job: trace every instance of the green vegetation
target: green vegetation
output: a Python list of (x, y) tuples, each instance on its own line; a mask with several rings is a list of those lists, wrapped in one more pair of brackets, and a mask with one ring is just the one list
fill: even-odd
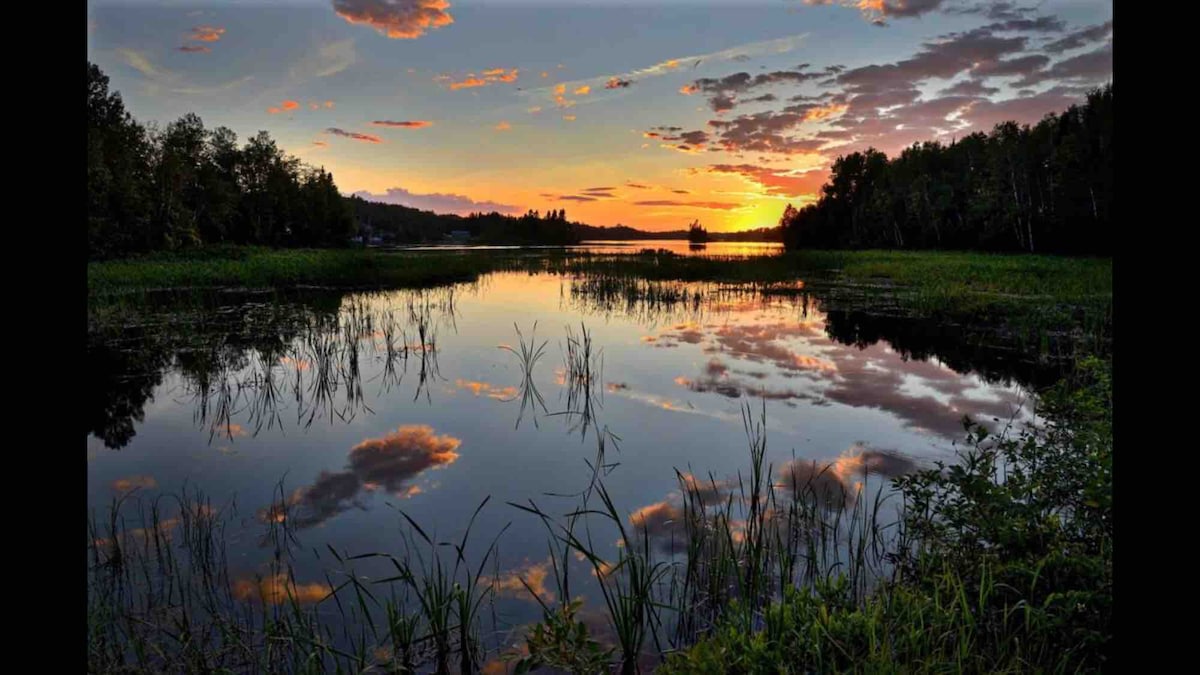
[[(543, 607), (545, 618), (526, 632), (524, 655), (507, 655), (522, 670), (552, 665), (590, 674), (655, 666), (666, 672), (1092, 672), (1106, 667), (1112, 638), (1112, 419), (1110, 365), (1084, 358), (1073, 373), (1040, 398), (1044, 426), (1013, 432), (968, 428), (968, 447), (954, 463), (897, 472), (889, 491), (875, 495), (832, 468), (795, 460), (784, 467), (765, 466), (766, 429), (746, 416), (751, 465), (734, 482), (679, 474), (683, 505), (667, 513), (636, 512), (627, 519), (606, 491), (600, 471), (577, 508), (558, 521), (531, 502), (511, 505), (540, 518), (547, 528), (557, 599), (545, 600), (521, 577), (522, 584)], [(289, 502), (280, 486), (277, 502), (259, 515), (268, 528), (262, 543), (274, 551), (271, 563), (255, 579), (231, 578), (224, 552), (225, 524), (237, 515), (194, 494), (143, 504), (137, 529), (127, 526), (118, 500), (107, 516), (88, 519), (88, 642), (89, 672), (209, 672), (229, 669), (274, 672), (437, 668), (473, 672), (490, 655), (480, 626), (497, 591), (496, 579), (484, 573), (502, 529), (476, 562), (467, 554), (470, 522), (460, 540), (438, 543), (408, 516), (407, 553), (347, 555), (328, 549), (344, 570), (322, 583), (298, 583), (292, 570)], [(567, 572), (572, 558), (581, 557), (599, 585), (603, 626), (583, 618)], [(604, 556), (611, 540), (592, 519), (620, 534), (615, 561)], [(385, 564), (385, 574), (361, 575), (354, 565), (373, 559)], [(886, 455), (868, 458), (886, 476)]]
[(799, 210), (787, 205), (781, 219), (784, 242), (789, 249), (834, 248), (964, 249), (1110, 255), (1114, 250), (1112, 205), (1114, 201), (1113, 91), (1112, 84), (1090, 93), (1084, 106), (1072, 106), (1060, 115), (1050, 114), (1032, 128), (1011, 121), (997, 124), (990, 134), (974, 133), (946, 145), (935, 142), (917, 143), (891, 159), (874, 148), (837, 158), (818, 201)]
[(736, 604), (703, 640), (668, 659), (665, 673), (776, 672), (783, 663), (789, 672), (838, 671), (873, 672), (1075, 672), (1102, 669), (1112, 637), (1112, 393), (1108, 365), (1091, 358), (1080, 363), (1075, 373), (1041, 398), (1048, 426), (1009, 437), (975, 429), (959, 462), (895, 479), (904, 501), (902, 528), (894, 555), (895, 576), (860, 600), (843, 573), (829, 576), (808, 589), (789, 588), (757, 617), (762, 630), (746, 631), (742, 616), (752, 610)]

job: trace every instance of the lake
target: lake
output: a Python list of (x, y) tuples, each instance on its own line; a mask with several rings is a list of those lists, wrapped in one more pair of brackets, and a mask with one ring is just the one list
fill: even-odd
[[(478, 562), (501, 531), (487, 575), (496, 580), (495, 634), (541, 618), (531, 591), (547, 601), (556, 595), (544, 523), (517, 503), (562, 518), (601, 482), (618, 513), (667, 557), (679, 551), (683, 480), (698, 481), (720, 496), (735, 495), (750, 466), (747, 424), (765, 423), (765, 463), (773, 485), (787, 484), (787, 472), (814, 464), (827, 468), (826, 480), (849, 495), (876, 494), (890, 477), (952, 459), (966, 417), (993, 427), (1030, 421), (1025, 385), (1043, 379), (1035, 362), (1014, 357), (1011, 347), (913, 316), (877, 314), (840, 306), (801, 284), (767, 291), (707, 283), (657, 283), (496, 272), (473, 282), (427, 289), (363, 292), (324, 290), (256, 292), (153, 293), (89, 315), (87, 473), (89, 506), (99, 515), (124, 496), (129, 530), (182, 531), (178, 504), (162, 499), (159, 523), (139, 520), (157, 498), (199, 489), (226, 521), (228, 572), (239, 597), (278, 600), (269, 584), (280, 541), (272, 529), (285, 524), (294, 577), (287, 587), (302, 602), (316, 602), (344, 577), (347, 556), (412, 549), (414, 522), (432, 539), (458, 540), (473, 518), (467, 558)], [(574, 589), (593, 610), (600, 601), (588, 561), (571, 558)], [(596, 526), (595, 547), (604, 556), (616, 555), (616, 528)], [(377, 580), (390, 574), (383, 558), (355, 562), (355, 572)]]

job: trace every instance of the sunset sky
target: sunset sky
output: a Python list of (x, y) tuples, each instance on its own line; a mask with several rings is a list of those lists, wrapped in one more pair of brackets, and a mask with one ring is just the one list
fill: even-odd
[(775, 225), (785, 204), (812, 201), (836, 156), (871, 145), (892, 155), (917, 140), (958, 137), (1008, 119), (1030, 123), (1081, 100), (1088, 89), (1112, 80), (1112, 1), (1080, 0), (1005, 3), (950, 0), (320, 0), (192, 2), (91, 0), (88, 12), (88, 58), (103, 69), (137, 120), (164, 125), (190, 111), (199, 114), (207, 127), (228, 126), (243, 140), (264, 129), (288, 152), (331, 171), (341, 192), (440, 212), (566, 210), (569, 218), (595, 225), (623, 224), (650, 230), (681, 229), (697, 217), (709, 229), (724, 231)]

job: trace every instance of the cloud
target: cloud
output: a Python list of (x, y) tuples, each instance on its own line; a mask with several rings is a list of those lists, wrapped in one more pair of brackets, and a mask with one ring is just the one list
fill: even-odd
[(616, 77), (610, 77), (605, 84), (605, 89), (627, 88), (632, 85), (632, 80), (623, 79)]
[(712, 201), (688, 201), (666, 200), (646, 200), (644, 201), (636, 201), (632, 204), (639, 206), (672, 206), (698, 208), (717, 210), (734, 210), (742, 206), (737, 203)]
[(519, 69), (506, 70), (502, 67), (485, 71), (478, 75), (470, 73), (460, 80), (454, 80), (450, 75), (441, 75), (434, 77), (435, 81), (446, 82), (449, 89), (454, 90), (487, 86), (498, 83), (510, 83), (516, 81), (519, 75)]
[(567, 114), (569, 115), (564, 115), (563, 114), (562, 119), (566, 121), (575, 121), (577, 118), (577, 116), (572, 114)]
[(591, 89), (589, 85), (583, 85), (574, 90), (574, 95), (588, 95)]
[(725, 112), (737, 105), (737, 96), (757, 88), (782, 84), (798, 84), (812, 80), (825, 79), (837, 73), (836, 66), (828, 68), (822, 71), (806, 72), (808, 64), (803, 64), (792, 70), (784, 70), (762, 73), (753, 76), (746, 72), (739, 72), (720, 78), (700, 78), (678, 90), (686, 95), (698, 92), (709, 93), (709, 105), (716, 113)]
[(157, 487), (157, 481), (153, 476), (147, 475), (135, 475), (114, 480), (111, 485), (113, 491), (122, 494), (131, 492), (140, 489), (153, 489)]
[(755, 185), (763, 194), (788, 197), (799, 197), (818, 193), (829, 175), (826, 170), (812, 170), (801, 172), (774, 169), (750, 164), (716, 164), (701, 170), (710, 173), (736, 175)]
[[(568, 87), (573, 90), (583, 85), (608, 88), (608, 83), (614, 81), (636, 81), (651, 77), (655, 77), (679, 71), (683, 65), (737, 60), (741, 57), (748, 58), (752, 56), (782, 54), (793, 50), (808, 37), (806, 33), (792, 36), (747, 44), (713, 52), (669, 59), (650, 66), (615, 75), (577, 80), (563, 83), (553, 89), (553, 94), (561, 96), (565, 93)], [(552, 93), (551, 87), (542, 87), (524, 91), (522, 95), (535, 96), (546, 96)]]
[(211, 48), (204, 45), (185, 45), (175, 48), (179, 51), (187, 53), (211, 53)]
[[(346, 470), (338, 472), (321, 471), (312, 485), (299, 488), (287, 499), (288, 519), (295, 527), (304, 528), (318, 525), (356, 505), (362, 493), (383, 490), (393, 495), (408, 496), (415, 494), (411, 481), (427, 470), (446, 467), (457, 460), (461, 440), (448, 435), (437, 436), (428, 425), (405, 425), (381, 437), (367, 439), (350, 449)], [(285, 516), (275, 508), (260, 512), (260, 517), (277, 520)]]
[(512, 129), (511, 124), (507, 121), (501, 121), (493, 127), (494, 130), (499, 131), (507, 131)]
[(344, 71), (356, 62), (357, 58), (354, 38), (342, 40), (319, 45), (315, 52), (306, 55), (293, 63), (289, 70), (289, 78), (294, 82), (302, 82), (316, 78), (327, 77)]
[(511, 386), (505, 387), (497, 387), (489, 383), (476, 381), (466, 380), (460, 378), (455, 381), (456, 388), (472, 392), (475, 397), (483, 395), (496, 400), (507, 401), (514, 399), (519, 393), (516, 387)]
[(268, 113), (275, 114), (292, 111), (297, 109), (301, 106), (297, 101), (291, 100), (285, 100), (279, 106), (268, 108)]
[(963, 96), (972, 96), (979, 97), (992, 95), (999, 92), (998, 88), (986, 86), (981, 80), (968, 79), (957, 83), (940, 91), (940, 95)]
[(385, 203), (398, 204), (412, 208), (439, 213), (452, 213), (460, 215), (466, 215), (473, 212), (497, 212), (510, 215), (519, 213), (524, 210), (516, 206), (487, 201), (476, 201), (462, 195), (445, 193), (414, 193), (402, 188), (397, 187), (388, 189), (385, 193), (375, 194), (365, 191), (356, 192), (355, 195), (363, 199)]
[(208, 95), (230, 90), (252, 80), (252, 76), (246, 76), (227, 82), (215, 85), (203, 86), (189, 82), (180, 74), (159, 66), (150, 60), (145, 53), (126, 48), (117, 48), (116, 53), (127, 65), (140, 73), (147, 81), (147, 87), (153, 93), (160, 89), (170, 93), (190, 95)]
[(331, 586), (317, 582), (309, 584), (298, 584), (285, 573), (280, 572), (269, 576), (253, 579), (242, 578), (234, 581), (232, 591), (235, 598), (244, 601), (256, 601), (274, 605), (280, 605), (294, 600), (301, 604), (309, 604), (321, 601), (333, 593)]
[(317, 140), (318, 141), (313, 141), (312, 145), (319, 147), (326, 147), (329, 145), (326, 142)]
[(226, 30), (225, 28), (206, 25), (194, 27), (188, 35), (186, 39), (190, 41), (211, 43), (219, 41)]
[(336, 13), (350, 23), (368, 25), (389, 38), (398, 39), (414, 39), (424, 35), (426, 31), (452, 24), (454, 20), (448, 11), (450, 4), (447, 0), (333, 0), (333, 7)]
[(1104, 23), (1080, 29), (1070, 33), (1061, 39), (1051, 42), (1043, 47), (1044, 51), (1055, 54), (1080, 48), (1107, 38), (1113, 31), (1113, 22), (1110, 20)]
[(372, 135), (346, 131), (342, 129), (333, 127), (325, 129), (325, 133), (336, 135), (368, 143), (378, 144), (383, 142), (380, 137)]
[(551, 570), (551, 564), (548, 560), (538, 563), (528, 563), (519, 568), (510, 571), (500, 576), (494, 580), (493, 586), (498, 595), (521, 598), (528, 598), (530, 591), (544, 602), (551, 603), (555, 601), (556, 595), (554, 591), (547, 588), (546, 582), (550, 578)]
[(877, 25), (886, 25), (886, 20), (890, 18), (908, 18), (917, 17), (936, 10), (942, 6), (945, 0), (803, 0), (806, 5), (828, 5), (836, 3), (842, 6), (856, 8), (861, 12), (863, 18)]
[(380, 126), (398, 128), (416, 129), (425, 128), (433, 125), (433, 121), (421, 120), (398, 121), (384, 120), (377, 120), (370, 123), (375, 126)]

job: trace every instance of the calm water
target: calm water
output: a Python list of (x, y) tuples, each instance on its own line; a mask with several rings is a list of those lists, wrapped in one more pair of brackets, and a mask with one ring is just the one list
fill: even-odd
[(566, 248), (572, 250), (599, 253), (635, 253), (642, 249), (665, 249), (673, 253), (681, 255), (720, 256), (739, 255), (760, 255), (776, 253), (784, 250), (781, 242), (711, 242), (701, 245), (693, 245), (685, 240), (640, 240), (638, 241), (586, 241), (578, 245), (563, 247), (535, 247), (468, 245), (445, 245), (398, 247), (404, 250), (502, 250), (548, 248)]
[[(836, 463), (838, 480), (861, 483), (865, 463), (886, 475), (951, 458), (964, 414), (981, 421), (1027, 419), (1021, 387), (995, 377), (1004, 357), (987, 362), (991, 383), (969, 369), (952, 336), (922, 348), (897, 319), (872, 324), (853, 313), (829, 311), (811, 296), (766, 297), (711, 285), (675, 285), (676, 300), (635, 301), (572, 280), (549, 275), (495, 274), (476, 283), (429, 290), (292, 296), (221, 293), (201, 301), (163, 299), (89, 327), (88, 503), (100, 511), (125, 492), (152, 498), (196, 486), (237, 517), (228, 549), (235, 578), (263, 572), (270, 554), (259, 537), (278, 496), (284, 494), (301, 550), (333, 548), (350, 554), (397, 550), (405, 528), (399, 509), (440, 537), (456, 537), (484, 497), (492, 497), (475, 524), (481, 554), (491, 536), (511, 522), (499, 545), (498, 568), (507, 597), (500, 614), (513, 625), (541, 615), (513, 574), (546, 581), (546, 530), (536, 518), (506, 504), (535, 502), (557, 516), (573, 509), (593, 478), (598, 436), (607, 435), (604, 482), (618, 507), (630, 513), (667, 513), (680, 496), (675, 469), (722, 480), (746, 471), (748, 456), (742, 406), (765, 407), (769, 463), (778, 468), (797, 458)], [(585, 329), (591, 341), (590, 382), (573, 379), (564, 362), (568, 337), (581, 338)], [(320, 582), (335, 562), (309, 554), (296, 560), (298, 586)], [(509, 345), (520, 351), (519, 328), (528, 344), (547, 344), (528, 381)], [(941, 350), (952, 355), (961, 373), (934, 358), (917, 358)], [(906, 345), (902, 354), (885, 338), (891, 329)]]

